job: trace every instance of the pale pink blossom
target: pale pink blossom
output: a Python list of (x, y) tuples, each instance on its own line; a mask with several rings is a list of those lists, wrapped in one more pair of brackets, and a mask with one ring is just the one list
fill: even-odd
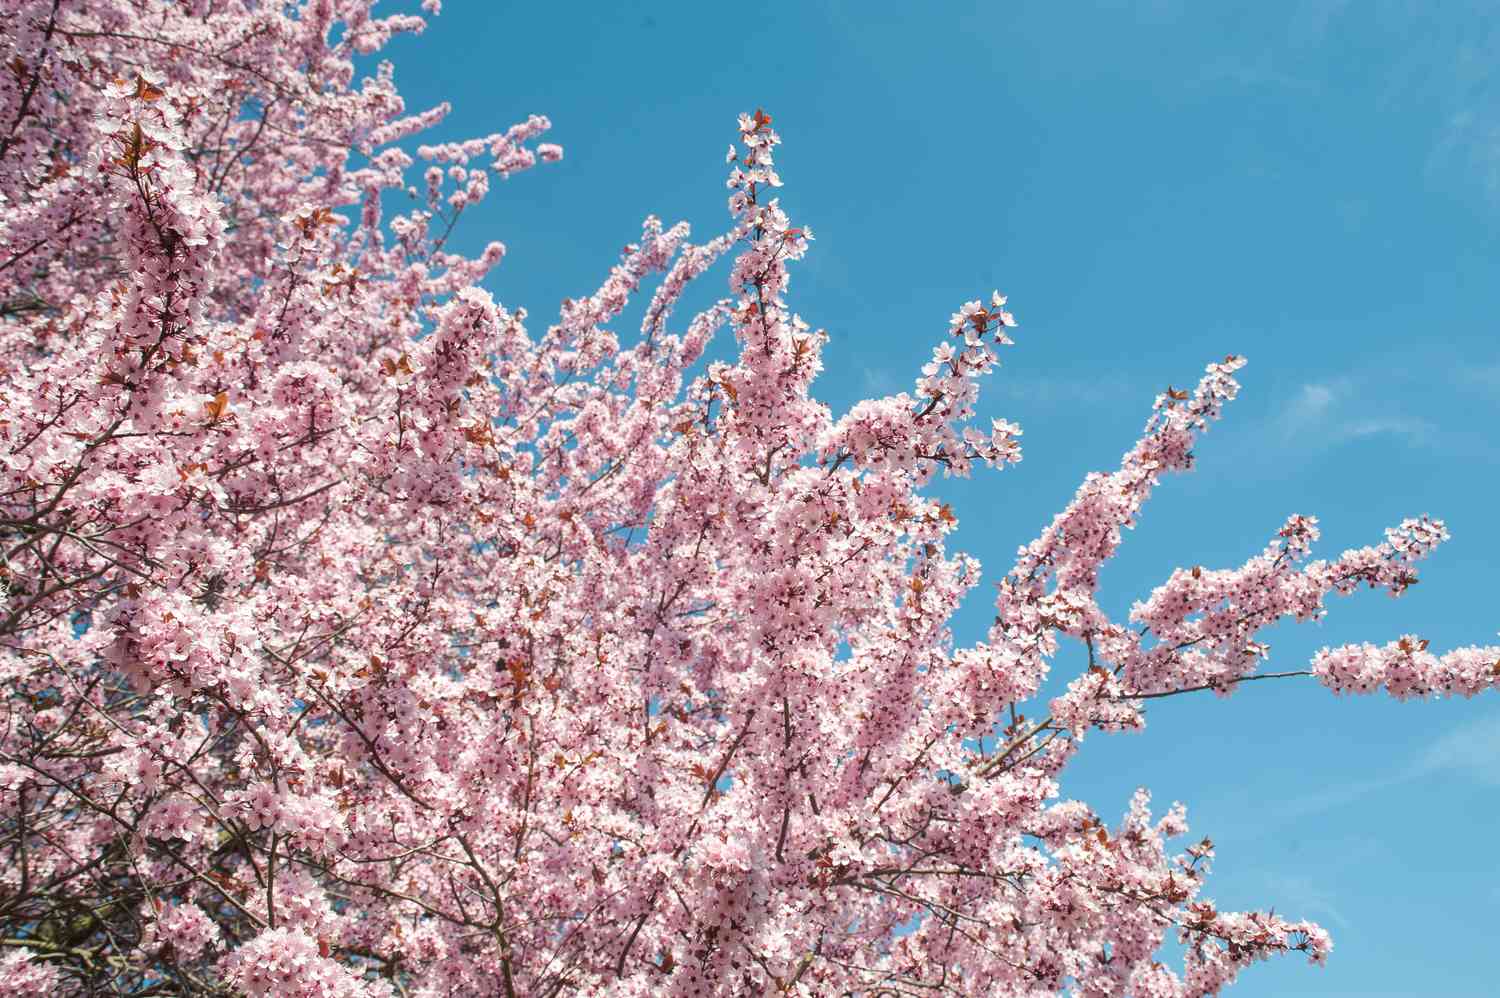
[[(1307, 670), (1268, 664), (1267, 627), (1326, 615), (1331, 597), (1370, 588), (1399, 598), (1448, 530), (1427, 515), (1402, 521), (1377, 543), (1317, 561), (1318, 522), (1295, 514), (1236, 566), (1180, 566), (1120, 616), (1105, 611), (1099, 577), (1165, 475), (1191, 470), (1203, 436), (1237, 394), (1241, 357), (1209, 364), (1194, 386), (1162, 392), (1117, 468), (1085, 475), (1072, 500), (998, 571), (948, 548), (961, 514), (925, 491), (932, 478), (1018, 462), (1022, 428), (977, 406), (1017, 323), (998, 291), (933, 316), (933, 352), (907, 390), (832, 412), (815, 394), (829, 337), (792, 309), (792, 276), (814, 238), (781, 207), (772, 116), (744, 113), (727, 158), (730, 220), (708, 239), (651, 215), (603, 278), (581, 285), (547, 322), (479, 287), (508, 249), (493, 239), (471, 257), (448, 240), (461, 218), (521, 171), (561, 158), (540, 114), (488, 135), (406, 148), (450, 108), (407, 109), (390, 65), (364, 59), (426, 23), (412, 12), (376, 16), (371, 1), (156, 4), (2, 0), (0, 238), (11, 261), (0, 269), (0, 633), (7, 722), (0, 731), (0, 829), (24, 859), (0, 868), (3, 981), (15, 994), (138, 993), (190, 980), (256, 997), (929, 993), (1192, 998), (1224, 989), (1251, 962), (1294, 951), (1321, 963), (1332, 943), (1316, 924), (1263, 912), (1221, 912), (1207, 896), (1211, 842), (1188, 843), (1185, 808), (1152, 809), (1145, 790), (1115, 819), (1067, 798), (1070, 761), (1108, 735), (1144, 727), (1146, 701), (1308, 673), (1336, 692), (1472, 696), (1500, 683), (1500, 648), (1433, 649), (1418, 635), (1324, 650)], [(967, 593), (998, 583), (993, 624), (982, 641), (955, 649), (950, 621)], [(703, 277), (728, 287), (698, 313), (677, 315)], [(620, 328), (633, 303), (645, 309), (638, 330)]]

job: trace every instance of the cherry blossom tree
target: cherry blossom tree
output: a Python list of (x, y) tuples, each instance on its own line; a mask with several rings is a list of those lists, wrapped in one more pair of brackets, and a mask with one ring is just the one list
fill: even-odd
[[(1213, 845), (1187, 842), (1183, 808), (1153, 812), (1145, 790), (1116, 818), (1062, 797), (1061, 776), (1089, 733), (1141, 728), (1145, 701), (1279, 676), (1311, 676), (1334, 691), (1472, 695), (1500, 682), (1500, 648), (1434, 651), (1420, 638), (1323, 650), (1305, 671), (1262, 672), (1264, 627), (1322, 617), (1328, 597), (1369, 587), (1399, 597), (1446, 529), (1428, 517), (1403, 521), (1375, 545), (1315, 561), (1316, 521), (1296, 515), (1243, 566), (1179, 568), (1119, 620), (1097, 602), (1098, 574), (1163, 476), (1192, 468), (1194, 446), (1237, 392), (1238, 356), (1210, 364), (1195, 389), (1162, 393), (1117, 470), (1094, 474), (999, 580), (994, 622), (982, 643), (955, 648), (948, 621), (981, 568), (946, 545), (956, 513), (924, 493), (931, 479), (1019, 461), (1018, 426), (972, 426), (977, 389), (1016, 324), (999, 294), (959, 307), (911, 390), (833, 414), (811, 394), (826, 339), (789, 310), (789, 274), (813, 239), (778, 207), (770, 116), (742, 115), (729, 161), (729, 227), (706, 243), (651, 217), (607, 277), (543, 327), (479, 287), (506, 247), (468, 258), (446, 248), (454, 224), (493, 181), (561, 157), (541, 116), (466, 142), (405, 147), (449, 109), (407, 110), (388, 62), (358, 81), (355, 63), (423, 19), (372, 14), (370, 0), (4, 0), (0, 84), (0, 653), (0, 977), (13, 995), (1055, 995), (1181, 998), (1218, 993), (1250, 962), (1294, 950), (1322, 962), (1331, 944), (1319, 926), (1264, 912), (1220, 912), (1203, 894)], [(685, 288), (724, 260), (730, 295), (688, 319), (673, 314)], [(617, 320), (633, 297), (646, 296), (638, 334)], [(704, 359), (713, 337), (734, 337), (733, 362)], [(1053, 667), (1072, 680), (1060, 696), (1037, 702)]]

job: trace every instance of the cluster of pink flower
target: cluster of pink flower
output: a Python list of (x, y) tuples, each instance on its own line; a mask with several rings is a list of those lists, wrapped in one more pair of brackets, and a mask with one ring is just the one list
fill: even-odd
[[(506, 252), (497, 241), (473, 259), (444, 249), (455, 221), (502, 177), (560, 158), (539, 116), (482, 139), (420, 147), (426, 194), (407, 182), (416, 158), (393, 145), (436, 124), (448, 107), (408, 115), (388, 65), (356, 84), (353, 60), (424, 24), (415, 14), (375, 18), (370, 0), (0, 3), (0, 583), (0, 668), (7, 714), (0, 736), (0, 979), (16, 994), (240, 993), (278, 996), (861, 993), (1192, 996), (1217, 992), (1251, 961), (1294, 950), (1321, 961), (1331, 944), (1315, 924), (1218, 910), (1202, 895), (1212, 844), (1167, 848), (1187, 827), (1180, 807), (1153, 820), (1143, 791), (1117, 825), (1060, 796), (1060, 776), (1088, 731), (1141, 727), (1143, 700), (1264, 679), (1259, 631), (1279, 620), (1321, 617), (1326, 596), (1368, 586), (1399, 596), (1445, 531), (1437, 520), (1407, 520), (1380, 545), (1310, 562), (1316, 522), (1297, 517), (1240, 569), (1182, 568), (1118, 623), (1095, 600), (1099, 574), (1164, 473), (1189, 469), (1195, 440), (1237, 393), (1238, 357), (1211, 366), (1194, 391), (1167, 390), (1118, 471), (1093, 475), (1001, 581), (995, 625), (981, 644), (955, 651), (947, 623), (980, 567), (944, 546), (957, 516), (921, 491), (933, 476), (1019, 461), (1016, 425), (972, 426), (978, 389), (1016, 323), (1000, 294), (962, 306), (910, 392), (860, 403), (837, 420), (811, 393), (827, 340), (787, 307), (790, 269), (813, 239), (779, 207), (770, 116), (743, 115), (730, 153), (728, 232), (703, 244), (652, 217), (596, 291), (571, 300), (540, 337), (477, 285)], [(1470, 647), (1439, 656), (1410, 638), (1322, 652), (1310, 672), (1334, 690), (1472, 694), (1500, 683), (1500, 650)], [(729, 295), (678, 325), (673, 311), (687, 288), (730, 252)], [(1066, 640), (1077, 652), (1077, 678), (1041, 712), (1031, 705)], [(608, 328), (658, 273), (635, 343)], [(711, 338), (728, 324), (740, 344), (735, 360), (702, 363)], [(1155, 960), (1173, 933), (1188, 945), (1178, 971)], [(384, 218), (386, 192), (410, 194), (418, 209)]]

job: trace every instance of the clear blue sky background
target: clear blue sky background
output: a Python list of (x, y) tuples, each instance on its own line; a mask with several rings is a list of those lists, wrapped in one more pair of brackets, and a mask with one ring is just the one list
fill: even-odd
[[(793, 307), (832, 335), (821, 392), (838, 413), (859, 397), (906, 388), (960, 302), (1002, 289), (1023, 325), (981, 408), (1022, 422), (1027, 459), (1015, 469), (941, 487), (962, 519), (958, 540), (996, 579), (1092, 469), (1114, 468), (1164, 386), (1191, 384), (1206, 363), (1232, 351), (1249, 356), (1241, 399), (1199, 448), (1199, 471), (1167, 482), (1105, 577), (1106, 605), (1122, 613), (1177, 565), (1233, 566), (1257, 552), (1292, 511), (1322, 518), (1325, 556), (1381, 538), (1382, 528), (1424, 511), (1447, 519), (1455, 540), (1427, 563), (1424, 582), (1400, 602), (1368, 594), (1337, 602), (1326, 623), (1272, 632), (1272, 668), (1299, 669), (1320, 645), (1420, 633), (1438, 646), (1494, 642), (1500, 619), (1493, 572), (1500, 559), (1500, 348), (1494, 335), (1500, 296), (1500, 11), (1493, 2), (1257, 2), (979, 3), (636, 4), (452, 0), (426, 34), (393, 46), (398, 81), (414, 110), (452, 99), (445, 138), (487, 133), (535, 111), (551, 116), (567, 159), (504, 184), (458, 229), (461, 248), (500, 237), (512, 252), (489, 284), (509, 306), (526, 305), (543, 329), (561, 297), (591, 292), (646, 213), (690, 221), (705, 240), (726, 225), (723, 154), (739, 111), (765, 106), (782, 135), (783, 205), (818, 238), (793, 280)], [(1251, 970), (1236, 993), (1245, 997), (1495, 995), (1495, 930), (1500, 913), (1500, 698), (1399, 705), (1383, 698), (1341, 702), (1308, 681), (1253, 684), (1231, 699), (1179, 698), (1153, 706), (1145, 734), (1090, 738), (1064, 789), (1117, 818), (1137, 784), (1187, 804), (1195, 833), (1211, 835), (1220, 853), (1210, 892), (1223, 907), (1267, 906), (1324, 922), (1338, 947), (1324, 971), (1288, 959)], [(986, 584), (965, 606), (955, 626), (964, 644), (983, 634), (993, 590)]]

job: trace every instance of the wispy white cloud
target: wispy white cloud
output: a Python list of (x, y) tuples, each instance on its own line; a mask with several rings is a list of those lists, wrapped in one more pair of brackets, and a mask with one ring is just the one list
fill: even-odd
[(1367, 415), (1371, 410), (1377, 408), (1373, 390), (1351, 375), (1323, 381), (1304, 383), (1275, 417), (1276, 429), (1285, 443), (1318, 449), (1349, 441), (1383, 435), (1402, 437), (1412, 441), (1435, 436), (1436, 426), (1424, 418), (1398, 413), (1387, 413), (1377, 416)]
[(1472, 723), (1454, 730), (1433, 743), (1413, 765), (1407, 778), (1413, 779), (1438, 773), (1457, 773), (1488, 786), (1500, 786), (1500, 719), (1493, 718)]
[(1416, 438), (1426, 436), (1435, 432), (1435, 426), (1428, 420), (1417, 418), (1382, 418), (1356, 419), (1343, 422), (1336, 427), (1337, 439), (1354, 439), (1386, 434)]
[(1347, 445), (1378, 440), (1392, 447), (1410, 448), (1431, 456), (1474, 461), (1500, 461), (1500, 446), (1484, 419), (1460, 418), (1444, 400), (1447, 394), (1462, 391), (1469, 394), (1468, 407), (1500, 401), (1500, 363), (1466, 365), (1456, 358), (1444, 357), (1438, 364), (1406, 369), (1397, 358), (1368, 358), (1366, 367), (1340, 374), (1326, 374), (1274, 392), (1258, 420), (1245, 421), (1238, 412), (1212, 446), (1213, 455), (1242, 478), (1265, 474), (1284, 475), (1289, 467), (1307, 464)]
[(1333, 895), (1306, 876), (1264, 873), (1258, 878), (1259, 886), (1268, 898), (1274, 898), (1278, 908), (1297, 917), (1304, 917), (1331, 924), (1340, 929), (1347, 931), (1351, 923), (1335, 903)]
[(1322, 813), (1340, 808), (1373, 794), (1392, 789), (1410, 782), (1444, 776), (1458, 776), (1486, 786), (1500, 786), (1500, 715), (1492, 715), (1456, 728), (1433, 743), (1421, 754), (1402, 767), (1380, 777), (1327, 787), (1314, 794), (1266, 806), (1260, 809), (1257, 835)]
[(1334, 405), (1340, 394), (1345, 393), (1346, 389), (1344, 382), (1326, 383), (1315, 383), (1303, 384), (1292, 401), (1283, 412), (1283, 419), (1289, 429), (1297, 429), (1322, 419)]
[(1437, 109), (1441, 122), (1425, 166), (1430, 178), (1458, 177), (1466, 184), (1478, 184), (1492, 206), (1500, 206), (1500, 70), (1494, 55), (1500, 45), (1500, 27), (1490, 0), (1459, 0), (1442, 6), (1440, 18), (1425, 4), (1391, 4), (1389, 28), (1420, 42), (1409, 45), (1387, 74), (1387, 99), (1394, 107), (1418, 101)]

